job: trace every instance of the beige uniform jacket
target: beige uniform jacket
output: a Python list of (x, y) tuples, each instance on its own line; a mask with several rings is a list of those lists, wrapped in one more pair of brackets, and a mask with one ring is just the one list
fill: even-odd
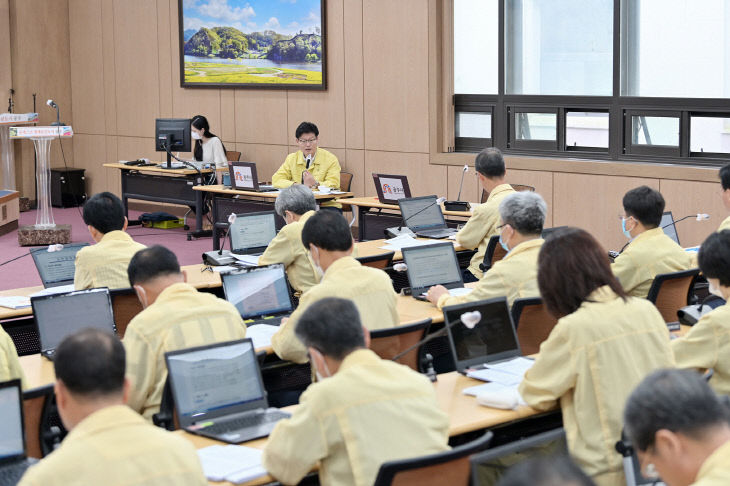
[(509, 184), (501, 184), (491, 191), (486, 202), (475, 207), (472, 215), (464, 226), (456, 235), (456, 240), (461, 247), (472, 249), (477, 248), (477, 252), (472, 257), (468, 269), (476, 278), (481, 278), (483, 274), (479, 266), (483, 261), (488, 243), (491, 236), (499, 234), (497, 227), (500, 223), (499, 205), (506, 196), (515, 192)]
[(447, 294), (441, 296), (437, 304), (439, 309), (447, 306), (497, 297), (506, 296), (510, 307), (517, 298), (540, 297), (537, 282), (537, 261), (540, 249), (545, 240), (540, 238), (523, 242), (515, 247), (501, 260), (486, 272), (476, 285), (473, 291), (463, 296), (453, 297)]
[(714, 451), (714, 453), (708, 457), (702, 465), (692, 486), (726, 486), (730, 484), (730, 441), (726, 443)]
[(671, 343), (678, 368), (714, 369), (714, 373), (709, 383), (718, 394), (730, 395), (730, 304), (725, 304), (704, 315), (690, 330), (687, 334)]
[(28, 470), (20, 482), (23, 486), (103, 485), (108, 486), (203, 486), (208, 484), (205, 478), (194, 447), (191, 443), (164, 430), (148, 424), (144, 419), (124, 405), (108, 406), (91, 414), (76, 426), (63, 441), (58, 449)]
[(129, 288), (130, 284), (128, 278), (127, 269), (130, 261), (136, 252), (147, 247), (144, 245), (136, 242), (124, 231), (115, 230), (105, 234), (98, 243), (82, 248), (76, 255), (75, 264), (74, 287), (78, 289), (83, 289), (101, 287), (107, 287), (111, 289), (120, 288)]
[(259, 258), (259, 265), (266, 265), (274, 263), (283, 263), (290, 283), (294, 290), (301, 293), (306, 291), (319, 282), (320, 278), (315, 266), (302, 242), (301, 236), (304, 224), (316, 211), (308, 211), (300, 217), (300, 219), (284, 226), (270, 243), (265, 251)]
[(666, 324), (653, 304), (645, 300), (629, 297), (627, 301), (619, 298), (608, 286), (595, 290), (577, 311), (560, 319), (546, 341), (542, 343), (538, 357), (532, 368), (526, 374), (518, 390), (524, 399), (534, 409), (547, 410), (560, 403), (570, 453), (579, 465), (600, 484), (623, 484), (622, 481), (605, 481), (606, 477), (622, 478), (621, 457), (613, 447), (620, 438), (623, 409), (628, 396), (643, 378), (655, 369), (674, 366)]
[(290, 418), (279, 423), (270, 436), (263, 454), (263, 466), (277, 479), (285, 484), (295, 484), (319, 462), (319, 475), (322, 486), (372, 485), (381, 464), (388, 461), (440, 452), (448, 448), (448, 416), (439, 408), (433, 386), (428, 379), (405, 366), (381, 359), (370, 350), (361, 349), (353, 352), (345, 358), (336, 374), (310, 386), (301, 397), (299, 406)]
[[(340, 190), (340, 177), (341, 167), (336, 156), (330, 152), (318, 147), (311, 165), (309, 171), (319, 184), (327, 186), (332, 189), (336, 190)], [(275, 188), (285, 188), (297, 183), (302, 183), (302, 175), (306, 168), (306, 162), (302, 151), (300, 150), (287, 156), (284, 162), (274, 174), (272, 178), (272, 183)], [(341, 208), (341, 204), (333, 201), (328, 201), (321, 203), (321, 207), (336, 207)]]
[(164, 356), (164, 352), (245, 338), (246, 328), (239, 313), (233, 305), (208, 293), (199, 292), (193, 287), (184, 283), (175, 283), (161, 292), (155, 302), (133, 318), (127, 327), (123, 342), (127, 355), (127, 375), (131, 384), (128, 405), (149, 420), (159, 409), (164, 385), (167, 378), (167, 370)]
[(0, 325), (0, 382), (16, 379), (20, 379), (23, 390), (27, 388), (27, 382), (22, 368), (20, 364), (16, 348), (14, 343), (11, 338), (4, 329)]
[(614, 273), (628, 294), (637, 297), (646, 298), (656, 275), (686, 270), (692, 267), (691, 256), (681, 247), (665, 234), (661, 228), (654, 228), (638, 235), (615, 260), (611, 267)]
[(717, 231), (719, 232), (728, 229), (730, 229), (730, 216), (726, 217), (728, 218), (725, 218), (719, 227)]
[(349, 256), (336, 260), (326, 271), (320, 283), (303, 294), (298, 307), (292, 314), (289, 319), (272, 337), (272, 348), (281, 359), (304, 363), (308, 360), (306, 348), (296, 336), (294, 330), (299, 318), (310, 304), (327, 297), (338, 297), (352, 300), (358, 309), (363, 326), (371, 330), (394, 327), (400, 324), (396, 306), (397, 295), (387, 274), (381, 270), (363, 266), (356, 260)]

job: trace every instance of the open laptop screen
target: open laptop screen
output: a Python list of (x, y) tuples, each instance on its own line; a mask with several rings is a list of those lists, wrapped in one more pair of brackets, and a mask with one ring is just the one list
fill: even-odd
[(225, 410), (264, 400), (264, 390), (260, 378), (254, 347), (250, 339), (236, 341), (166, 353), (167, 366), (175, 402), (181, 423), (184, 426), (202, 416), (218, 411), (222, 414), (232, 413), (234, 410)]
[(444, 307), (443, 311), (445, 323), (459, 322), (461, 315), (466, 312), (478, 311), (481, 315), (481, 320), (474, 328), (470, 329), (459, 323), (455, 324), (449, 329), (447, 325), (450, 344), (456, 364), (457, 370), (461, 371), (472, 366), (520, 356), (521, 354), (515, 330), (513, 325), (506, 298), (498, 298)]
[(35, 320), (38, 328), (42, 351), (54, 350), (65, 337), (85, 328), (94, 328), (109, 332), (116, 332), (110, 297), (108, 289), (104, 288), (31, 298), (31, 303)]
[(453, 245), (449, 242), (406, 248), (402, 250), (404, 260), (406, 264), (409, 283), (412, 289), (421, 289), (435, 285), (456, 286), (463, 286), (462, 275)]
[(223, 274), (222, 279), (224, 291), (226, 299), (236, 307), (244, 319), (252, 318), (260, 316), (292, 311), (293, 309), (284, 267), (281, 263), (267, 266), (243, 269), (239, 271)]
[(445, 220), (440, 205), (436, 203), (437, 199), (435, 195), (412, 198), (404, 198), (398, 200), (404, 223), (408, 228), (415, 232), (416, 231), (446, 227)]
[(0, 421), (0, 463), (9, 459), (21, 458), (25, 456), (22, 410), (22, 401), (19, 380), (0, 384), (0, 417), (3, 417)]
[(679, 245), (679, 241), (675, 223), (674, 224), (673, 216), (671, 211), (666, 211), (668, 212), (664, 212), (661, 220), (660, 227), (663, 228), (664, 233), (668, 236)]
[(276, 235), (275, 213), (272, 211), (262, 212), (237, 214), (234, 222), (229, 231), (231, 250), (234, 253), (243, 253), (247, 251), (258, 250), (263, 251)]
[(407, 176), (401, 175), (375, 174), (374, 172), (373, 177), (380, 202), (387, 204), (396, 204), (399, 199), (407, 198), (411, 197)]
[(73, 283), (75, 270), (75, 261), (76, 253), (82, 248), (89, 245), (87, 243), (79, 244), (64, 245), (63, 249), (57, 251), (49, 252), (46, 247), (31, 250), (34, 261), (40, 277), (43, 283), (44, 287), (53, 287)]

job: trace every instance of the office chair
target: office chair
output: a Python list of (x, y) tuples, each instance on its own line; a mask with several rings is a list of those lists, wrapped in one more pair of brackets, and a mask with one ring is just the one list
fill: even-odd
[(657, 275), (654, 279), (647, 296), (647, 300), (651, 301), (657, 308), (666, 322), (674, 322), (678, 321), (677, 311), (688, 305), (690, 302), (693, 283), (699, 274), (699, 268), (693, 268), (688, 270)]
[(552, 330), (557, 323), (557, 319), (550, 314), (545, 307), (540, 297), (522, 298), (516, 299), (513, 303), (511, 311), (521, 349), (524, 355), (529, 355), (539, 353), (540, 344), (548, 338)]
[[(432, 319), (428, 318), (412, 324), (403, 325), (391, 328), (381, 329), (370, 331), (370, 349), (383, 359), (389, 360), (409, 347), (414, 345), (424, 338), (428, 332)], [(419, 346), (397, 360), (398, 363), (406, 365), (416, 371), (421, 372), (421, 358), (423, 346)]]
[(380, 254), (363, 257), (357, 257), (356, 259), (364, 266), (380, 269), (384, 269), (391, 266), (395, 252), (391, 251)]

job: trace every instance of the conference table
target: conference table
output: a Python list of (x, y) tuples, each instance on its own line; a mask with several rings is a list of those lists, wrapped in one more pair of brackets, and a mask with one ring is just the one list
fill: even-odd
[[(377, 197), (355, 197), (337, 201), (340, 203), (357, 209), (358, 240), (363, 241), (382, 238), (384, 234), (383, 230), (388, 227), (398, 226), (402, 225), (402, 218), (399, 206), (397, 205), (381, 203)], [(455, 228), (458, 224), (462, 224), (472, 215), (472, 211), (453, 211), (445, 210), (442, 203), (440, 206), (445, 217), (447, 225)], [(477, 204), (471, 203), (473, 209)]]

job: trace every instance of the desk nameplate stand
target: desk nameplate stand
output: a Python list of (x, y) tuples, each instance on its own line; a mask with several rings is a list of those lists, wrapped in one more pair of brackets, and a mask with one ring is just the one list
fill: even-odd
[(53, 139), (71, 138), (73, 134), (72, 126), (39, 126), (35, 127), (10, 127), (9, 131), (10, 139), (32, 139), (36, 150), (37, 163), (36, 182), (38, 195), (36, 225), (21, 226), (18, 231), (18, 241), (20, 246), (39, 246), (58, 243), (63, 244), (71, 243), (71, 225), (57, 225), (54, 221), (51, 206), (50, 163), (50, 146)]
[[(0, 188), (14, 191), (17, 190), (15, 178), (15, 163), (13, 145), (9, 137), (9, 127), (11, 126), (38, 123), (38, 113), (26, 113), (22, 114), (14, 113), (4, 113), (0, 115), (0, 163), (2, 167), (2, 181)], [(24, 197), (20, 199), (19, 206), (21, 211), (26, 211), (30, 209), (29, 199)]]

